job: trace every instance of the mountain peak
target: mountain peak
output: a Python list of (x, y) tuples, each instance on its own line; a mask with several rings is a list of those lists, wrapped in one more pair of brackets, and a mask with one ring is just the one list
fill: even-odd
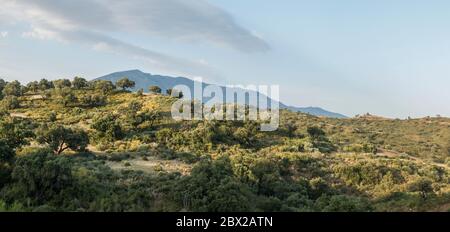
[(148, 74), (146, 73), (145, 73), (138, 69), (133, 69), (135, 70), (131, 70), (116, 72), (112, 74), (132, 74), (136, 75), (137, 74), (139, 75), (144, 74)]
[[(128, 78), (136, 83), (136, 86), (131, 90), (135, 91), (139, 89), (144, 89), (142, 90), (147, 91), (149, 86), (159, 86), (163, 92), (174, 87), (178, 85), (183, 85), (188, 87), (193, 91), (195, 81), (188, 78), (182, 77), (174, 77), (158, 75), (152, 75), (152, 74), (143, 72), (140, 70), (134, 69), (136, 70), (131, 70), (113, 73), (102, 77), (97, 78), (96, 80), (108, 80), (114, 82), (119, 80), (124, 77)], [(280, 104), (280, 109), (286, 109), (298, 112), (306, 113), (317, 116), (322, 116), (334, 118), (348, 118), (344, 115), (328, 111), (318, 107), (308, 107), (304, 108), (300, 107), (295, 107), (287, 106), (281, 103)], [(234, 102), (234, 98), (226, 97), (226, 101)], [(208, 83), (204, 83), (204, 85), (209, 85)], [(222, 86), (221, 86), (223, 88), (227, 88)]]

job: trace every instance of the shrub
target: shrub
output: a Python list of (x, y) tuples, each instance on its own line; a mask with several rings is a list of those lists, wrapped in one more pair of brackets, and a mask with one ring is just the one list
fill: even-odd
[(376, 146), (372, 144), (366, 143), (362, 144), (354, 144), (344, 147), (343, 151), (344, 150), (346, 152), (365, 153), (369, 153), (376, 154), (378, 150)]
[(426, 200), (430, 194), (434, 193), (432, 185), (432, 181), (428, 179), (424, 178), (418, 178), (418, 179), (414, 181), (408, 185), (408, 190), (412, 192), (419, 192), (423, 200)]
[(10, 110), (16, 109), (20, 107), (20, 102), (16, 96), (6, 96), (2, 101), (2, 105), (5, 109)]
[[(73, 179), (70, 161), (65, 157), (58, 157), (45, 153), (41, 152), (39, 153), (25, 156), (17, 159), (12, 175), (15, 187), (14, 196), (15, 199), (24, 199), (29, 198), (34, 204), (48, 204), (54, 200), (64, 191), (70, 191), (70, 187), (73, 186)], [(63, 201), (65, 199), (59, 199)]]
[(93, 94), (89, 95), (86, 95), (84, 96), (80, 99), (82, 104), (87, 107), (94, 107), (105, 106), (107, 102), (106, 97), (106, 96), (98, 94)]
[(99, 91), (104, 95), (106, 95), (110, 93), (114, 90), (116, 89), (116, 87), (111, 81), (101, 80), (96, 80), (98, 81), (94, 81), (93, 84), (94, 89)]
[(101, 133), (101, 136), (105, 138), (109, 141), (113, 141), (119, 139), (121, 139), (124, 135), (121, 127), (118, 121), (117, 120), (117, 116), (110, 114), (106, 114), (108, 115), (98, 117), (98, 118), (94, 119), (93, 123), (91, 127)]
[(37, 141), (42, 144), (46, 144), (58, 155), (68, 149), (75, 151), (85, 151), (89, 141), (87, 133), (79, 129), (66, 128), (62, 126), (58, 125), (51, 125), (49, 126), (45, 125), (38, 129), (36, 133), (37, 137)]
[(72, 82), (72, 86), (74, 89), (78, 89), (79, 90), (87, 87), (88, 85), (88, 83), (86, 79), (79, 77), (75, 77)]
[(21, 83), (17, 81), (13, 81), (6, 84), (3, 88), (2, 92), (4, 96), (13, 96), (18, 97), (22, 95), (23, 93)]
[(215, 161), (203, 161), (192, 170), (191, 176), (185, 178), (178, 186), (175, 195), (179, 202), (183, 205), (185, 209), (204, 212), (228, 212), (247, 211), (251, 209), (250, 203), (252, 196), (248, 188), (234, 179), (231, 165), (229, 160), (225, 158), (221, 158)]
[(343, 195), (335, 195), (333, 196), (323, 196), (318, 199), (315, 204), (318, 209), (323, 212), (370, 212), (372, 209), (367, 199), (362, 198)]
[(163, 145), (167, 145), (170, 144), (171, 139), (174, 133), (174, 131), (168, 128), (166, 128), (159, 130), (156, 134), (156, 139), (159, 143)]
[(319, 127), (313, 126), (315, 127), (308, 127), (307, 130), (308, 135), (312, 138), (317, 139), (321, 137), (325, 136), (325, 132), (321, 129)]
[(161, 94), (162, 90), (159, 86), (150, 86), (149, 89), (150, 92), (156, 94)]
[(135, 87), (135, 82), (130, 80), (127, 78), (123, 78), (121, 79), (116, 82), (116, 86), (120, 88), (124, 91), (127, 89)]
[(52, 82), (55, 88), (61, 89), (66, 88), (70, 88), (72, 84), (70, 80), (66, 79), (58, 79), (60, 80), (56, 80)]

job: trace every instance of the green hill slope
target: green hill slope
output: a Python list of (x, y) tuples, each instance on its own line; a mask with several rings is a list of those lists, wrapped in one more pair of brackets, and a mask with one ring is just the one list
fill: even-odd
[(449, 168), (450, 136), (450, 118), (430, 118), (410, 120), (392, 120), (377, 118), (329, 119), (282, 110), (280, 129), (274, 132), (262, 132), (258, 130), (258, 123), (233, 121), (174, 121), (170, 115), (171, 104), (178, 99), (162, 95), (143, 95), (110, 89), (99, 83), (88, 83), (81, 88), (67, 87), (56, 89), (51, 87), (34, 90), (27, 88), (17, 96), (5, 96), (1, 102), (0, 139), (0, 210), (7, 211), (446, 211), (450, 202)]

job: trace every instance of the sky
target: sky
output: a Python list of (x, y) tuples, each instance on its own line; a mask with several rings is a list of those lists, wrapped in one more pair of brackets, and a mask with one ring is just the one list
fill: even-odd
[(280, 1), (258, 0), (83, 0), (0, 0), (0, 77), (10, 81), (18, 80), (24, 83), (43, 78), (54, 79), (80, 76), (90, 79), (118, 71), (138, 69), (149, 73), (196, 78), (201, 77), (207, 82), (219, 84), (242, 85), (275, 84), (280, 86), (281, 100), (285, 104), (297, 106), (316, 106), (350, 116), (367, 113), (393, 118), (420, 117), (437, 115), (450, 116), (450, 13), (450, 2), (442, 0), (379, 0), (375, 1), (363, 0), (286, 0)]

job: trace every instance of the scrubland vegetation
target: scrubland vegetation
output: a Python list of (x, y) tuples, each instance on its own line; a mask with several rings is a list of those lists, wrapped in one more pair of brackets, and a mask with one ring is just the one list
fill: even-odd
[(22, 86), (19, 82), (0, 82), (0, 211), (217, 211), (253, 211), (324, 212), (415, 211), (450, 211), (449, 169), (450, 165), (450, 119), (441, 117), (403, 120), (384, 119), (367, 115), (350, 119), (333, 119), (316, 117), (282, 110), (280, 129), (274, 132), (261, 132), (257, 122), (223, 121), (173, 121), (170, 116), (170, 106), (177, 99), (163, 94), (158, 86), (148, 86), (153, 94), (133, 93), (126, 91), (135, 84), (125, 79), (115, 83), (104, 81), (87, 81), (81, 78), (49, 82), (45, 79)]

